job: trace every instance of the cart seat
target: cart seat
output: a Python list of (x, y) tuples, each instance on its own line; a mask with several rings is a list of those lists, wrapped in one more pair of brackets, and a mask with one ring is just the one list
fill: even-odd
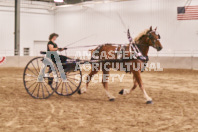
[(46, 51), (40, 51), (40, 55), (41, 54), (45, 55), (46, 53)]

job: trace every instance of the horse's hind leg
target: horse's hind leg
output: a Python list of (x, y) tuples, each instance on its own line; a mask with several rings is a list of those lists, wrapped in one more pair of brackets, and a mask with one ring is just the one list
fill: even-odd
[(143, 92), (144, 96), (147, 101), (146, 103), (149, 104), (153, 103), (152, 102), (152, 98), (149, 97), (144, 87), (143, 88), (143, 83), (141, 78), (140, 71), (133, 71), (134, 76), (140, 88)]
[(86, 86), (81, 88), (78, 92), (79, 94), (86, 93), (88, 86), (88, 85), (92, 78), (98, 71), (96, 70), (92, 71), (91, 71), (87, 77), (86, 80)]
[(131, 93), (137, 86), (138, 84), (134, 76), (133, 78), (134, 84), (132, 88), (128, 89), (122, 89), (119, 93), (119, 94), (124, 95)]
[(106, 93), (110, 101), (114, 101), (115, 99), (115, 98), (108, 90), (108, 83), (109, 75), (109, 71), (103, 70), (103, 74), (102, 83), (104, 87)]

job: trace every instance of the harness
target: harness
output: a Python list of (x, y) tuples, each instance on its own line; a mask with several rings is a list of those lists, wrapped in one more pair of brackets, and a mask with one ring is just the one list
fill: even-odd
[(126, 50), (126, 46), (124, 45), (118, 45), (115, 50), (116, 58), (117, 59), (122, 59), (123, 57), (124, 51)]
[[(104, 44), (107, 45), (116, 46), (116, 48), (114, 52), (116, 54), (116, 58), (114, 59), (122, 59), (123, 58), (123, 54), (126, 49), (126, 45), (122, 44)], [(101, 48), (103, 45), (98, 46), (96, 49), (93, 50), (91, 60), (99, 60), (100, 56), (99, 58), (99, 52)]]
[[(116, 54), (116, 58), (114, 59), (123, 59), (123, 56), (126, 50), (127, 45), (121, 44), (108, 44), (113, 46), (115, 45), (116, 47), (114, 53)], [(92, 57), (91, 60), (98, 60), (99, 58), (99, 52), (101, 48), (103, 45), (98, 46), (96, 49), (94, 49), (92, 53)], [(147, 46), (143, 44), (130, 44), (129, 47), (129, 52), (133, 52), (134, 51), (140, 53), (142, 52), (139, 50), (139, 46), (142, 45)], [(147, 62), (149, 60), (147, 55), (146, 57), (145, 55), (146, 60), (144, 61)]]
[[(142, 54), (139, 48), (141, 47), (139, 46), (148, 46), (150, 45), (143, 44), (139, 44), (133, 43), (132, 38), (131, 38), (129, 30), (128, 31), (127, 35), (130, 43), (129, 46), (129, 52), (133, 52), (133, 51), (139, 55), (139, 56), (141, 55), (142, 57)], [(114, 53), (116, 54), (116, 58), (114, 59), (123, 59), (123, 55), (126, 50), (126, 47), (128, 46), (121, 44), (108, 44), (113, 46), (116, 45), (117, 47), (115, 49)], [(160, 39), (160, 35), (158, 33), (158, 39), (156, 39), (151, 33), (154, 31), (151, 31), (146, 34), (146, 35), (148, 38), (146, 43), (150, 43), (148, 42), (151, 41), (153, 47), (155, 47), (155, 45), (156, 41)], [(94, 48), (94, 52), (93, 52), (91, 60), (98, 60), (99, 58), (99, 54), (98, 54), (102, 46), (101, 44), (100, 46), (98, 46), (95, 50)], [(145, 70), (147, 62), (149, 61), (149, 57), (148, 56), (144, 56), (145, 58), (144, 62), (143, 60), (144, 66), (144, 68), (142, 68), (142, 73)], [(128, 59), (131, 60), (131, 59), (132, 58)], [(105, 45), (107, 45), (106, 43)]]

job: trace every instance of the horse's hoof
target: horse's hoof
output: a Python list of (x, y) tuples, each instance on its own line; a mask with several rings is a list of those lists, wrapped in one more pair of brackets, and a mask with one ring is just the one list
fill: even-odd
[(146, 104), (153, 104), (152, 99), (151, 101), (147, 101)]
[(78, 90), (78, 94), (81, 94), (81, 90)]
[(122, 95), (123, 95), (124, 91), (123, 89), (118, 93)]
[(114, 100), (116, 99), (113, 98), (109, 99), (109, 101), (116, 101)]

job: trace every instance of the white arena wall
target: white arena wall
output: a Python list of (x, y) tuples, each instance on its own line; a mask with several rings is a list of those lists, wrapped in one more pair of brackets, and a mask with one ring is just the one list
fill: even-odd
[[(55, 31), (60, 34), (60, 38), (58, 40), (58, 45), (64, 46), (75, 41), (84, 37), (90, 36), (90, 37), (75, 44), (72, 46), (91, 45), (95, 44), (114, 43), (119, 43), (123, 44), (128, 43), (126, 32), (127, 28), (129, 28), (133, 37), (137, 36), (141, 32), (145, 29), (150, 27), (152, 25), (155, 29), (156, 25), (158, 28), (157, 30), (161, 36), (161, 42), (164, 48), (158, 55), (166, 56), (170, 54), (177, 54), (177, 52), (179, 56), (186, 56), (186, 53), (189, 54), (193, 53), (198, 54), (198, 20), (193, 20), (177, 21), (177, 7), (186, 5), (186, 0), (132, 0), (134, 1), (117, 2), (111, 3), (91, 4), (87, 4), (84, 6), (70, 6), (63, 8), (58, 8), (55, 12)], [(198, 0), (192, 0), (191, 5), (198, 5)], [(150, 54), (157, 54), (156, 51), (151, 48)], [(119, 17), (120, 15), (124, 25)]]
[[(82, 5), (70, 5), (63, 7), (52, 8), (55, 5), (41, 2), (36, 2), (30, 3), (26, 0), (22, 0), (21, 17), (21, 57), (13, 57), (14, 53), (14, 4), (12, 0), (6, 0), (7, 2), (0, 0), (0, 15), (1, 19), (0, 24), (0, 33), (1, 43), (0, 56), (6, 56), (6, 62), (0, 65), (0, 67), (24, 67), (28, 60), (34, 56), (38, 56), (38, 50), (45, 49), (45, 44), (47, 43), (49, 34), (56, 31), (60, 36), (57, 41), (59, 47), (63, 47), (74, 42), (72, 46), (77, 48), (68, 51), (67, 56), (74, 56), (74, 50), (82, 50), (82, 48), (78, 48), (78, 46), (89, 45), (94, 45), (108, 43), (115, 43), (124, 44), (128, 43), (126, 33), (126, 29), (129, 28), (133, 37), (134, 37), (142, 31), (152, 25), (154, 27), (158, 27), (158, 31), (162, 38), (161, 42), (164, 47), (162, 51), (158, 52), (151, 47), (149, 53), (151, 61), (156, 61), (160, 62), (163, 68), (171, 68), (198, 69), (198, 20), (177, 21), (177, 6), (184, 6), (186, 2), (185, 0), (137, 0), (118, 2), (94, 3), (86, 3)], [(23, 57), (23, 48), (30, 48), (30, 56), (26, 57)], [(193, 0), (190, 5), (198, 5), (198, 0)], [(34, 46), (39, 45), (41, 46)]]
[[(21, 55), (23, 55), (23, 48), (30, 48), (30, 55), (34, 55), (34, 45), (35, 41), (38, 42), (42, 42), (47, 40), (50, 33), (55, 31), (54, 30), (54, 11), (50, 10), (51, 4), (47, 4), (42, 2), (35, 2), (32, 4), (30, 4), (30, 1), (21, 0), (21, 17), (20, 15), (21, 20), (20, 29), (21, 27), (20, 36), (20, 42)], [(13, 56), (14, 54), (14, 0), (9, 0), (3, 1), (1, 0), (0, 3), (0, 33), (0, 37), (1, 41), (0, 46), (1, 47), (0, 52), (0, 56), (4, 55), (9, 56)]]

